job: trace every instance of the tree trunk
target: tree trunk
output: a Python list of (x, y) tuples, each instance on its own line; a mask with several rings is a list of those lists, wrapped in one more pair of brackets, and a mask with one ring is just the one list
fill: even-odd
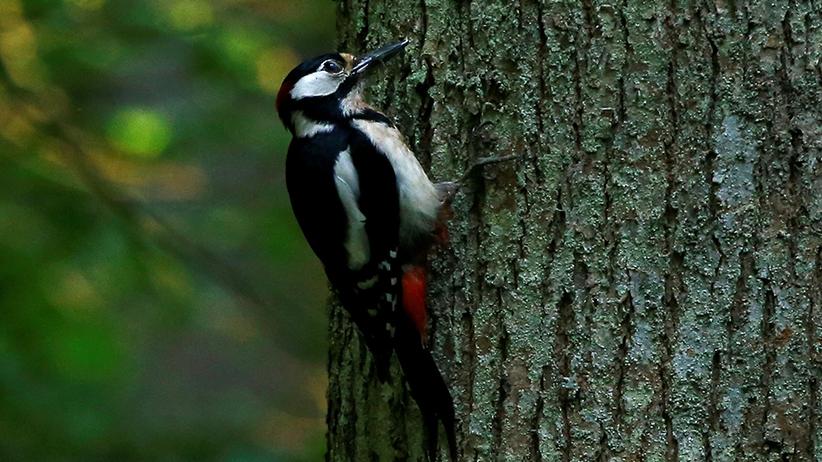
[[(407, 35), (414, 43), (371, 87), (370, 101), (393, 116), (434, 180), (455, 179), (477, 157), (520, 154), (520, 160), (484, 168), (456, 198), (450, 245), (431, 256), (430, 308), (433, 316), (432, 347), (455, 399), (461, 460), (552, 461), (690, 461), (771, 460), (822, 461), (822, 428), (818, 425), (822, 326), (822, 127), (822, 4), (817, 0), (669, 0), (574, 1), (346, 0), (339, 3), (340, 49), (358, 52)], [(423, 433), (418, 410), (407, 395), (395, 363), (391, 385), (376, 381), (369, 356), (344, 313), (333, 308), (331, 320), (328, 461), (424, 460)]]

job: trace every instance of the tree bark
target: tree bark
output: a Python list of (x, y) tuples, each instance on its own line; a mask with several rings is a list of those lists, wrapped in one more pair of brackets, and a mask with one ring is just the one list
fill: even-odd
[[(572, 1), (344, 0), (339, 3), (340, 49), (357, 52), (406, 36), (414, 42), (370, 88), (371, 102), (393, 116), (434, 180), (454, 179), (479, 156), (520, 154), (519, 161), (483, 168), (456, 199), (449, 246), (432, 255), (429, 297), (433, 320), (432, 348), (455, 398), (461, 460), (552, 461), (822, 460), (819, 387), (822, 358), (822, 174), (822, 15), (819, 0), (668, 0)], [(378, 384), (367, 353), (344, 313), (332, 308), (327, 459), (331, 461), (424, 460), (422, 424), (395, 363), (393, 384)]]

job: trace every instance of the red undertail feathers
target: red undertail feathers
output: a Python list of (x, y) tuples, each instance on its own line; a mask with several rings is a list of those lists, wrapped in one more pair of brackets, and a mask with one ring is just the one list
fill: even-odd
[(427, 345), (427, 320), (426, 297), (426, 276), (425, 269), (421, 266), (412, 266), (405, 270), (402, 279), (402, 296), (403, 308), (416, 327), (423, 345)]

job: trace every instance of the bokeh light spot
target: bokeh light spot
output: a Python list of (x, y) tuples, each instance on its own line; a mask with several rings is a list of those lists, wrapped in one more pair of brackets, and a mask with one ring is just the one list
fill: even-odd
[(298, 60), (297, 56), (291, 49), (285, 48), (272, 48), (264, 51), (258, 55), (256, 62), (258, 84), (262, 90), (270, 94), (276, 94), (282, 81), (290, 70), (297, 64)]
[(28, 23), (12, 16), (0, 18), (0, 58), (12, 80), (17, 84), (26, 88), (37, 89), (42, 88), (44, 79), (42, 65), (38, 58), (36, 38), (33, 28)]
[(214, 15), (212, 7), (209, 3), (196, 0), (180, 0), (178, 1), (170, 2), (168, 12), (168, 18), (173, 27), (179, 30), (186, 31), (192, 30), (212, 23)]
[(66, 0), (70, 5), (79, 9), (91, 11), (98, 10), (104, 6), (106, 0)]
[[(243, 75), (254, 72), (255, 61), (258, 54), (264, 46), (259, 36), (249, 31), (237, 28), (228, 28), (221, 33), (218, 39), (218, 45), (221, 51), (221, 57), (226, 66), (232, 71)], [(249, 75), (253, 78), (253, 74)]]
[(168, 147), (172, 136), (172, 130), (170, 122), (164, 115), (157, 111), (143, 108), (127, 108), (116, 113), (107, 126), (107, 137), (114, 146), (126, 153), (143, 158), (156, 158)]

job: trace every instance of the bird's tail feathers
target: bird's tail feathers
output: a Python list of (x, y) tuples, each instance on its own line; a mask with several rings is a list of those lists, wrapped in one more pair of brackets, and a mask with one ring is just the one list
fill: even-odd
[(421, 411), (429, 437), (429, 451), (436, 452), (437, 447), (438, 421), (443, 423), (449, 447), (449, 452), (452, 461), (456, 462), (456, 447), (455, 427), (456, 423), (453, 402), (450, 392), (430, 352), (423, 346), (413, 321), (407, 317), (405, 313), (401, 313), (395, 336), (395, 349), (411, 394)]

